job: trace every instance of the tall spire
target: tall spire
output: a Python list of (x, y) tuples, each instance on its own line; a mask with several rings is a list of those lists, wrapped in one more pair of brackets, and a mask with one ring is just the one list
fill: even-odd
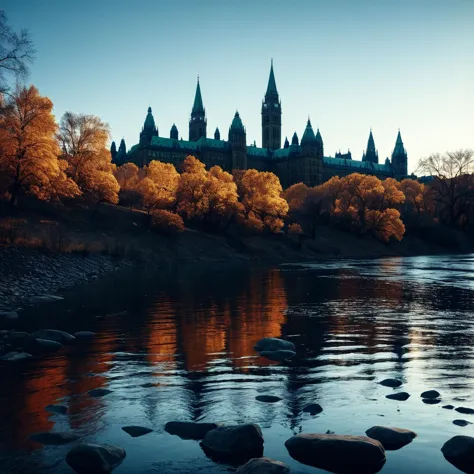
[(189, 124), (189, 141), (197, 141), (201, 138), (206, 138), (207, 134), (207, 122), (204, 108), (202, 98), (199, 79), (198, 75), (196, 91)]
[(278, 96), (278, 93), (275, 80), (273, 68), (273, 58), (271, 61), (271, 66), (268, 84), (267, 89), (265, 96), (265, 97), (272, 96)]
[(375, 147), (375, 144), (372, 132), (372, 129), (370, 129), (369, 140), (368, 138), (367, 148), (365, 153), (363, 153), (362, 161), (377, 163), (379, 162), (378, 153)]
[(309, 118), (308, 117), (307, 125), (301, 140), (301, 144), (302, 146), (316, 141), (316, 138)]
[(194, 102), (192, 110), (192, 113), (204, 113), (204, 109), (203, 104), (201, 92), (199, 80), (199, 75), (197, 81), (197, 85)]

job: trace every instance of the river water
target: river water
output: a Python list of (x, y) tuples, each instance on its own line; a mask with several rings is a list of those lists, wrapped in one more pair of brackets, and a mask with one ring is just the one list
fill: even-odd
[[(474, 408), (474, 255), (464, 255), (294, 264), (268, 268), (182, 268), (172, 273), (120, 275), (97, 281), (63, 294), (65, 300), (25, 309), (14, 329), (31, 331), (48, 327), (69, 331), (90, 330), (98, 333), (92, 341), (65, 347), (56, 353), (13, 368), (0, 366), (0, 473), (72, 473), (64, 458), (71, 446), (42, 446), (28, 439), (31, 434), (51, 430), (77, 433), (86, 441), (115, 444), (127, 449), (127, 458), (113, 473), (205, 473), (232, 472), (236, 469), (208, 459), (196, 441), (183, 440), (164, 431), (165, 422), (176, 420), (234, 423), (255, 422), (263, 428), (266, 456), (286, 462), (295, 473), (325, 472), (300, 464), (289, 456), (283, 443), (295, 433), (315, 433), (362, 434), (375, 424), (414, 429), (419, 435), (411, 444), (397, 451), (389, 451), (382, 473), (445, 474), (460, 472), (445, 460), (439, 448), (451, 437), (460, 434), (474, 436), (474, 424), (462, 428), (451, 423), (456, 418), (474, 422), (474, 417), (441, 408), (445, 404)], [(282, 364), (261, 358), (252, 348), (261, 337), (282, 337), (296, 343), (298, 356)], [(384, 398), (394, 390), (376, 383), (387, 377), (400, 378), (411, 397), (402, 403)], [(132, 438), (120, 429), (127, 425), (142, 425), (155, 430), (144, 437)], [(442, 394), (442, 402), (436, 406), (423, 403), (419, 393), (434, 388)], [(316, 417), (301, 410), (309, 402), (318, 402), (325, 410)], [(56, 403), (68, 405), (68, 415), (45, 412), (45, 406)], [(99, 386), (114, 391), (103, 398), (91, 398), (86, 392)], [(254, 400), (261, 393), (282, 397), (282, 401), (270, 404)]]

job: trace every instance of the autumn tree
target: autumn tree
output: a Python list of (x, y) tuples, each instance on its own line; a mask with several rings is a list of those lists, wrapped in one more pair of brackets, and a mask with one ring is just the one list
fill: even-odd
[(32, 41), (26, 29), (22, 29), (19, 33), (15, 32), (9, 25), (5, 11), (0, 10), (0, 94), (9, 90), (8, 83), (8, 76), (12, 76), (16, 79), (25, 79), (28, 73), (28, 63), (32, 62), (35, 52)]
[(126, 163), (115, 168), (114, 175), (120, 187), (119, 200), (120, 204), (132, 207), (141, 205), (141, 195), (137, 188), (140, 178), (140, 169), (133, 163)]
[(119, 185), (114, 175), (115, 166), (111, 162), (111, 155), (106, 146), (109, 140), (109, 127), (96, 116), (66, 112), (61, 119), (58, 136), (64, 156), (68, 163), (67, 173), (77, 184), (86, 198), (97, 203), (104, 201), (114, 203), (118, 202)]
[(65, 161), (58, 159), (60, 151), (55, 135), (57, 128), (52, 112), (53, 104), (47, 97), (42, 97), (34, 86), (27, 87), (18, 87), (13, 95), (9, 95), (7, 100), (1, 103), (0, 112), (0, 174), (10, 196), (10, 202), (15, 204), (21, 192), (32, 194), (40, 199), (49, 199), (55, 197), (72, 197), (80, 194), (78, 187), (64, 172), (67, 166)]

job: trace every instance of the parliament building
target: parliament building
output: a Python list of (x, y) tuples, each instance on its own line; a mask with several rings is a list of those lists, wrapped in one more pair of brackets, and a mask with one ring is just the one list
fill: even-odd
[(320, 184), (333, 176), (341, 177), (355, 172), (375, 175), (382, 179), (389, 177), (400, 179), (407, 176), (407, 155), (399, 131), (391, 158), (380, 163), (371, 130), (367, 146), (361, 161), (352, 159), (351, 153), (336, 153), (334, 157), (325, 156), (322, 136), (318, 129), (315, 135), (309, 118), (301, 139), (294, 133), (290, 143), (286, 138), (282, 148), (281, 118), (282, 108), (277, 89), (272, 63), (267, 88), (261, 108), (262, 124), (262, 147), (247, 144), (246, 130), (237, 111), (229, 128), (227, 140), (221, 138), (219, 128), (215, 130), (213, 138), (209, 138), (207, 132), (207, 120), (198, 79), (194, 102), (189, 121), (189, 140), (179, 139), (178, 128), (173, 124), (168, 137), (160, 136), (150, 106), (138, 142), (127, 152), (123, 139), (117, 151), (113, 142), (111, 150), (113, 162), (119, 165), (128, 162), (132, 162), (141, 167), (153, 160), (171, 163), (177, 166), (189, 155), (193, 155), (209, 167), (217, 165), (229, 172), (235, 169), (256, 169), (260, 171), (270, 171), (279, 176), (283, 189), (301, 181), (309, 186)]

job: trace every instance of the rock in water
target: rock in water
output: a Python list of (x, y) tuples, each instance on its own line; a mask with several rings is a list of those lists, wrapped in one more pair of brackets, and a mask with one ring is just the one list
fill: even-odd
[(277, 338), (263, 338), (257, 342), (254, 348), (257, 352), (268, 351), (272, 351), (270, 352), (284, 350), (294, 351), (296, 350), (295, 346), (292, 342)]
[(122, 430), (129, 434), (129, 435), (133, 437), (137, 437), (145, 435), (151, 432), (153, 432), (153, 430), (149, 428), (137, 426), (124, 426), (126, 427), (122, 427)]
[(279, 397), (270, 395), (258, 395), (260, 396), (256, 396), (256, 400), (263, 402), (269, 403), (273, 403), (283, 400)]
[(275, 461), (265, 457), (260, 458), (256, 458), (252, 459), (242, 466), (237, 469), (236, 474), (285, 474), (290, 472), (290, 468), (286, 465), (278, 461)]
[(440, 393), (435, 390), (428, 390), (430, 391), (426, 391), (421, 394), (421, 398), (426, 399), (436, 399), (440, 397)]
[(14, 311), (0, 311), (0, 317), (3, 317), (7, 319), (17, 319), (18, 317), (18, 313)]
[(119, 447), (110, 445), (88, 444), (79, 444), (70, 451), (67, 455), (66, 460), (70, 467), (80, 474), (105, 474), (110, 472), (123, 462), (126, 456), (125, 450)]
[(457, 420), (453, 420), (453, 424), (457, 425), (458, 426), (464, 427), (472, 423), (465, 420), (459, 419), (455, 419)]
[(32, 355), (28, 353), (24, 352), (9, 352), (0, 358), (0, 360), (2, 360), (10, 362), (16, 362), (28, 360), (32, 358)]
[(165, 431), (173, 435), (176, 435), (183, 439), (187, 439), (202, 440), (208, 432), (218, 427), (219, 425), (215, 423), (201, 423), (189, 422), (174, 421), (168, 422), (165, 426)]
[(387, 378), (378, 383), (384, 386), (393, 388), (397, 388), (402, 385), (402, 382), (396, 379)]
[(51, 329), (45, 329), (43, 330), (39, 330), (33, 333), (32, 336), (37, 339), (42, 339), (55, 341), (59, 343), (64, 344), (74, 341), (75, 337), (68, 333), (64, 331), (57, 330)]
[(243, 424), (245, 425), (228, 426), (224, 426), (216, 428), (208, 432), (201, 443), (201, 446), (206, 454), (213, 459), (223, 461), (233, 462), (246, 461), (254, 457), (261, 457), (263, 454), (263, 446), (264, 442), (260, 426), (256, 424)]
[(295, 356), (297, 354), (293, 351), (289, 350), (277, 350), (275, 351), (262, 351), (260, 354), (261, 356), (271, 360), (281, 362), (289, 359)]
[(444, 456), (447, 460), (457, 468), (465, 473), (469, 473), (473, 472), (474, 458), (474, 438), (467, 436), (455, 436), (446, 442), (441, 449)]
[(43, 432), (41, 433), (37, 433), (30, 436), (32, 440), (45, 445), (61, 445), (69, 443), (78, 440), (79, 436), (71, 433), (65, 432)]
[(396, 450), (410, 443), (417, 435), (415, 432), (401, 428), (380, 426), (375, 426), (366, 431), (367, 436), (380, 442), (385, 449), (390, 450)]
[(353, 474), (357, 473), (372, 474), (379, 472), (385, 463), (385, 450), (379, 441), (363, 436), (349, 436), (329, 434), (299, 434), (287, 440), (285, 444), (291, 457), (302, 463), (335, 473), (346, 474)]
[(464, 414), (474, 414), (474, 409), (463, 407), (459, 407), (455, 409), (458, 412)]
[(452, 410), (454, 409), (454, 406), (452, 405), (446, 405), (441, 408), (445, 409)]
[(112, 390), (101, 388), (96, 388), (98, 389), (93, 389), (88, 392), (89, 395), (96, 398), (105, 396), (113, 392), (112, 391)]
[(317, 403), (313, 403), (308, 405), (307, 405), (303, 408), (303, 412), (307, 412), (311, 414), (312, 415), (316, 415), (322, 412), (323, 411), (322, 407), (318, 404)]
[(36, 339), (36, 344), (42, 349), (54, 351), (59, 349), (63, 347), (64, 346), (60, 343), (53, 340), (40, 339)]
[(437, 404), (441, 402), (441, 399), (429, 398), (424, 398), (422, 399), (423, 403), (431, 405)]
[(65, 414), (68, 412), (68, 408), (66, 406), (60, 405), (49, 405), (45, 407), (45, 409), (46, 411), (57, 414)]
[(95, 333), (91, 331), (80, 331), (75, 333), (74, 332), (74, 337), (80, 339), (84, 339), (91, 338), (95, 336)]
[(63, 300), (64, 298), (63, 297), (52, 295), (46, 294), (44, 295), (34, 296), (30, 298), (29, 302), (33, 303), (50, 302)]
[(410, 396), (411, 395), (406, 392), (399, 392), (391, 394), (385, 396), (387, 397), (385, 398), (399, 401), (406, 401)]

